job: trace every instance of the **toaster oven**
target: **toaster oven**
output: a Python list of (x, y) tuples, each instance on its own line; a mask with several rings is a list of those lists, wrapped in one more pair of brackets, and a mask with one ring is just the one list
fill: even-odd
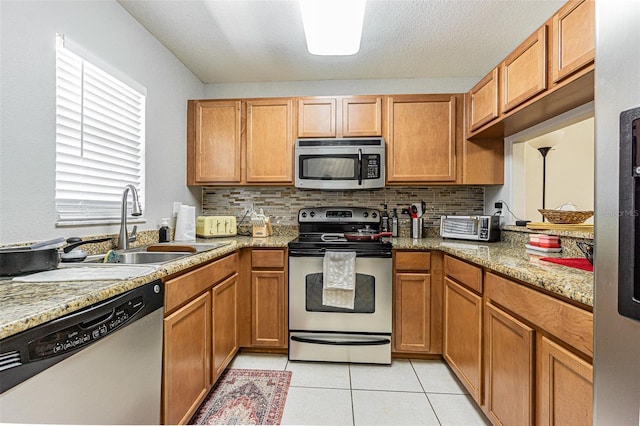
[(499, 240), (500, 236), (500, 216), (495, 215), (491, 216), (475, 215), (467, 216), (441, 216), (440, 227), (440, 237), (447, 238), (490, 242)]

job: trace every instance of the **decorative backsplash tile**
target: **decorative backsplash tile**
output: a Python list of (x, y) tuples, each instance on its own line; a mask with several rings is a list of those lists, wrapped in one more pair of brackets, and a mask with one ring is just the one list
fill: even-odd
[(407, 215), (400, 214), (401, 210), (413, 203), (426, 202), (425, 227), (438, 226), (440, 215), (469, 214), (484, 214), (484, 187), (439, 186), (425, 188), (403, 187), (393, 187), (370, 191), (354, 191), (350, 192), (334, 191), (315, 191), (301, 190), (291, 187), (248, 187), (238, 188), (204, 187), (202, 194), (203, 214), (208, 215), (235, 215), (239, 222), (244, 215), (245, 207), (257, 209), (262, 208), (266, 214), (270, 216), (274, 225), (297, 225), (297, 214), (300, 208), (319, 206), (340, 206), (378, 208), (382, 210), (382, 205), (386, 203), (390, 212), (396, 207), (401, 220), (409, 219)]

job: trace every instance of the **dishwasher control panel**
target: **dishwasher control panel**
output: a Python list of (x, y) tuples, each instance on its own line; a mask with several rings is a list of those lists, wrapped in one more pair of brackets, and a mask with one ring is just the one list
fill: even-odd
[(28, 346), (29, 360), (33, 361), (58, 355), (75, 350), (81, 347), (89, 344), (117, 330), (126, 324), (135, 317), (137, 313), (144, 308), (143, 296), (139, 296), (134, 299), (128, 301), (116, 307), (109, 312), (94, 319), (75, 324), (64, 329), (49, 334), (33, 341), (29, 342)]

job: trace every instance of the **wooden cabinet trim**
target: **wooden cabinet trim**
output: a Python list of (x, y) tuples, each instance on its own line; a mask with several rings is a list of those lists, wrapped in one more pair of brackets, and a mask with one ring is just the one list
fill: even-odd
[(534, 419), (534, 343), (535, 333), (533, 329), (490, 303), (485, 304), (486, 374), (486, 408), (489, 416), (495, 424), (533, 425)]
[(593, 314), (589, 312), (538, 291), (491, 273), (487, 271), (484, 282), (484, 291), (487, 298), (518, 316), (561, 340), (591, 358), (593, 357)]
[(165, 314), (171, 312), (185, 302), (195, 297), (199, 294), (210, 289), (213, 285), (231, 275), (237, 273), (239, 262), (237, 253), (234, 253), (185, 274), (181, 275), (166, 282), (165, 287)]
[(459, 283), (480, 294), (482, 294), (483, 288), (482, 278), (483, 272), (482, 268), (463, 261), (448, 255), (445, 255), (444, 262), (444, 268), (445, 274)]
[(529, 37), (504, 60), (500, 66), (502, 79), (502, 111), (507, 112), (525, 101), (547, 89), (547, 25), (545, 24)]
[[(552, 56), (551, 65), (553, 82), (556, 83), (569, 76), (579, 69), (589, 64), (593, 63), (595, 54), (595, 8), (593, 0), (571, 0), (566, 4), (553, 16), (552, 37)], [(567, 59), (564, 55), (570, 55)]]
[(398, 271), (429, 271), (431, 268), (431, 252), (409, 251), (395, 251), (395, 269)]

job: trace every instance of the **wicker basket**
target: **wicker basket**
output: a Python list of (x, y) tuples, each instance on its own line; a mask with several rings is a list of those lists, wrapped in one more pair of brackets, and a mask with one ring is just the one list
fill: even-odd
[(594, 212), (592, 211), (581, 211), (563, 210), (541, 209), (537, 209), (550, 223), (557, 224), (577, 224), (582, 223), (586, 220), (593, 216)]

